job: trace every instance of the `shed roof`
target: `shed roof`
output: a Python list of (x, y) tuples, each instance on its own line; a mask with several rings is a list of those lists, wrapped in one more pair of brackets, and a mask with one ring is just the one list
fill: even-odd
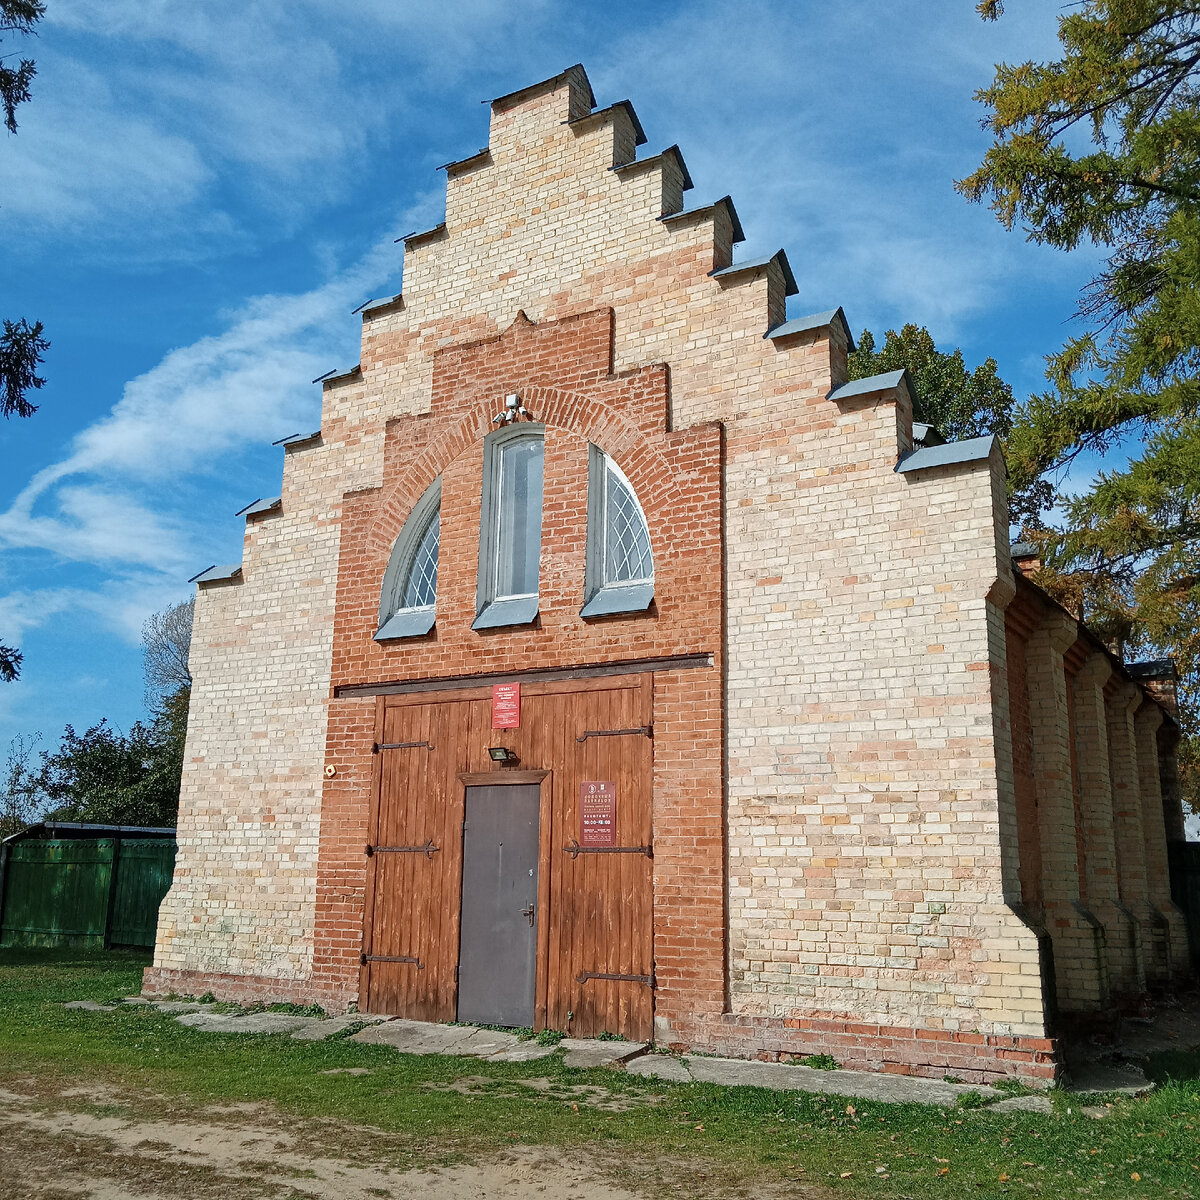
[(38, 838), (69, 838), (74, 839), (124, 837), (155, 838), (175, 838), (177, 831), (175, 827), (151, 827), (47, 821), (36, 823), (1, 840), (6, 844)]

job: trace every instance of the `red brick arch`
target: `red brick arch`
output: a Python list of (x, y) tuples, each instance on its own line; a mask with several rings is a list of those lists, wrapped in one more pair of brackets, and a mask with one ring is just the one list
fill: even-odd
[[(598, 446), (615, 461), (630, 481), (650, 523), (655, 554), (671, 555), (683, 549), (675, 526), (652, 517), (670, 507), (671, 496), (680, 485), (675, 464), (650, 438), (619, 410), (585, 395), (554, 387), (536, 386), (520, 390), (522, 399), (537, 424), (569, 431)], [(415, 504), (428, 487), (462, 454), (482, 449), (486, 436), (497, 428), (492, 421), (498, 410), (496, 397), (489, 392), (488, 398), (465, 398), (470, 409), (449, 428), (436, 433), (394, 479), (384, 481), (375, 517), (365, 534), (364, 546), (372, 551), (389, 553)]]

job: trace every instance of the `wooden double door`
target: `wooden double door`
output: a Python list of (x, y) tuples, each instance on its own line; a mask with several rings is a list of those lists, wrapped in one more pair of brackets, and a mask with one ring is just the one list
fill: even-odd
[[(377, 701), (376, 764), (368, 859), (361, 994), (365, 1010), (428, 1020), (452, 1020), (564, 1030), (578, 1037), (608, 1032), (638, 1039), (651, 1037), (653, 1016), (652, 675), (523, 685), (518, 728), (493, 730), (491, 689), (382, 697)], [(503, 747), (517, 758), (513, 765), (499, 766), (488, 757), (490, 747)]]

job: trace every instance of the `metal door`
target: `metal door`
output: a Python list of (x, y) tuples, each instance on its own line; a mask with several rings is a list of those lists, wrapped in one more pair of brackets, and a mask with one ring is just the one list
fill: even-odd
[(510, 785), (466, 787), (457, 1018), (461, 1021), (517, 1027), (533, 1026), (535, 1006), (540, 798), (539, 785)]

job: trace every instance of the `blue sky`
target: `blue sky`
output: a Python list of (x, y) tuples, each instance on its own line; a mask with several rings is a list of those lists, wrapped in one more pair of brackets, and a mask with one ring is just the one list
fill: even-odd
[(400, 289), (402, 251), (393, 238), (441, 219), (445, 179), (435, 168), (487, 143), (487, 100), (583, 61), (601, 105), (630, 98), (649, 136), (648, 153), (679, 142), (696, 185), (688, 205), (732, 193), (748, 237), (739, 258), (785, 247), (801, 288), (792, 316), (843, 304), (855, 331), (925, 322), (942, 347), (962, 346), (970, 366), (991, 354), (1020, 395), (1042, 386), (1042, 357), (1058, 346), (1096, 257), (1034, 247), (955, 194), (952, 181), (973, 169), (989, 144), (972, 93), (990, 81), (995, 61), (1055, 56), (1055, 5), (1011, 0), (999, 24), (980, 22), (971, 4), (876, 0), (579, 4), (550, 0), (241, 0), (52, 0), (32, 51), (40, 70), (17, 137), (0, 137), (0, 316), (42, 319), (52, 342), (36, 416), (0, 425), (0, 635), (26, 651), (22, 680), (0, 687), (0, 756), (14, 734), (40, 731), (52, 743), (68, 721), (81, 729), (105, 716), (123, 729), (144, 714), (139, 633), (146, 615), (190, 594), (187, 578), (209, 564), (240, 558), (243, 504), (277, 492), (283, 456), (272, 440), (319, 425), (318, 374), (357, 362), (360, 301)]

